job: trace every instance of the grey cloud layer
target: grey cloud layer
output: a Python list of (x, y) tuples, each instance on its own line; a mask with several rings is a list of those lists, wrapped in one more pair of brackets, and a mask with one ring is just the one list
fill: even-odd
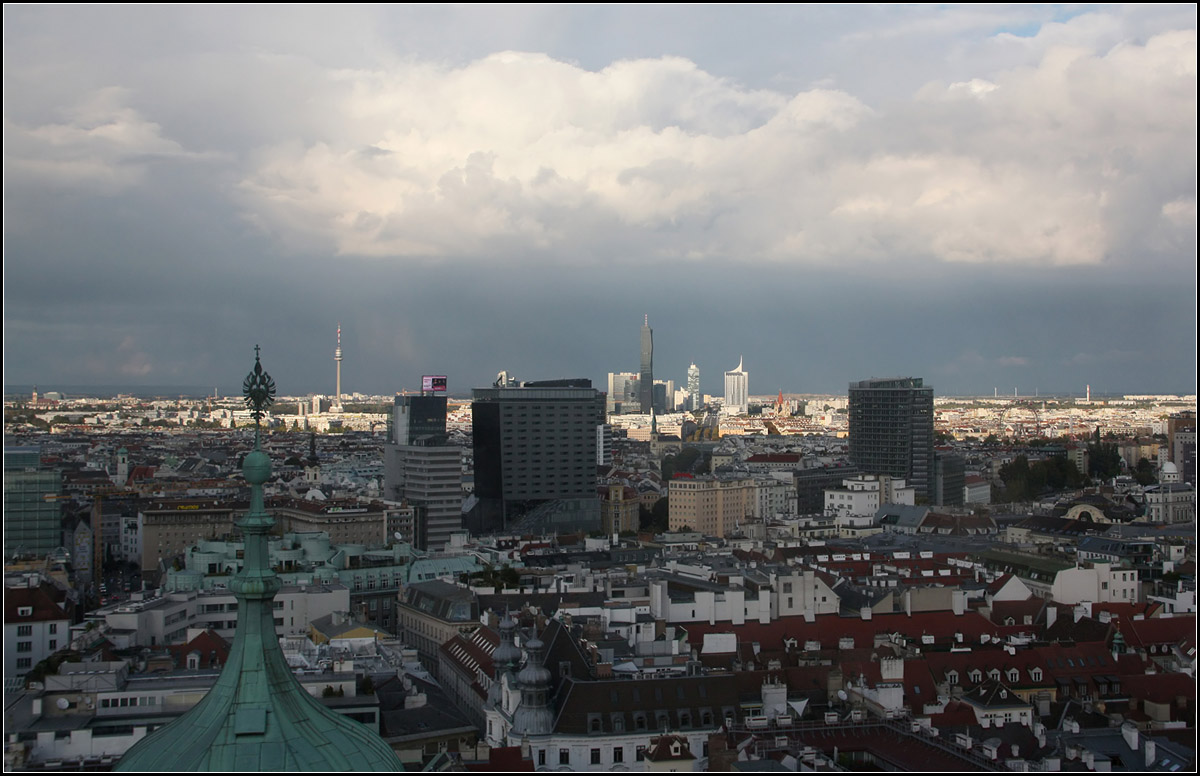
[[(509, 364), (475, 365), (499, 347), (471, 351), (470, 330), (482, 319), (537, 325), (500, 305), (546, 305), (537, 292), (559, 294), (562, 313), (587, 311), (588, 326), (611, 326), (592, 289), (571, 282), (624, 284), (634, 319), (672, 297), (683, 328), (702, 330), (678, 298), (681, 274), (698, 273), (691, 304), (770, 299), (777, 307), (822, 291), (807, 283), (842, 272), (852, 293), (823, 295), (819, 313), (865, 316), (825, 353), (840, 362), (843, 344), (878, 330), (863, 302), (902, 292), (937, 315), (927, 281), (951, 270), (969, 311), (1000, 310), (994, 279), (1008, 272), (1042, 288), (1042, 301), (1074, 295), (1072, 267), (1145, 301), (1157, 283), (1178, 307), (1181, 279), (1194, 284), (1196, 103), (1195, 7), (1104, 7), (1065, 19), (1063, 9), (1035, 6), (973, 8), (860, 7), (851, 15), (830, 7), (668, 9), (571, 7), (498, 12), (455, 8), (252, 9), (48, 7), (5, 8), (6, 367), (30, 382), (50, 369), (44, 351), (103, 381), (201, 382), (243, 324), (317, 339), (333, 317), (349, 321), (367, 288), (454, 273), (498, 287), (507, 270), (521, 275), (499, 301), (482, 296), (420, 345), (431, 309), (419, 293), (356, 322), (365, 348), (411, 365), (452, 346), (483, 376)], [(1194, 330), (1194, 317), (1177, 311), (1138, 315), (1162, 357), (1135, 357), (1137, 344), (1067, 348), (1060, 352), (937, 319), (930, 332), (958, 338), (891, 368), (980, 382), (1049, 369), (1079, 370), (1168, 361), (1178, 333)], [(553, 344), (557, 369), (588, 375), (608, 346), (572, 356), (570, 338)], [(1056, 324), (1053, 309), (1023, 309), (1028, 340)], [(861, 377), (866, 367), (837, 363), (834, 384)], [(748, 331), (760, 330), (772, 312), (742, 310)], [(731, 339), (720, 357), (733, 363), (742, 346)]]
[[(230, 193), (247, 217), (294, 251), (306, 247), (352, 255), (461, 259), (500, 249), (502, 258), (569, 256), (571, 261), (599, 261), (636, 243), (654, 257), (788, 262), (852, 262), (906, 255), (956, 262), (1007, 262), (1067, 265), (1129, 260), (1119, 253), (1153, 233), (1168, 245), (1194, 230), (1195, 44), (1195, 31), (1173, 31), (1104, 51), (1054, 45), (1033, 66), (993, 72), (966, 82), (926, 84), (913, 96), (877, 109), (842, 91), (813, 88), (793, 94), (738, 86), (678, 57), (620, 61), (594, 72), (538, 54), (501, 52), (457, 68), (414, 62), (379, 71), (331, 69), (263, 55), (242, 62), (252, 73), (217, 72), (216, 76), (272, 84), (294, 69), (306, 74), (306, 96), (272, 119), (289, 127), (239, 156), (240, 181)], [(58, 186), (118, 190), (138, 184), (156, 159), (202, 159), (205, 155), (164, 134), (150, 104), (111, 86), (86, 95), (57, 122), (38, 125), (7, 123), (9, 174)], [(219, 118), (236, 123), (255, 119), (238, 111)], [(231, 82), (232, 105), (245, 105)]]

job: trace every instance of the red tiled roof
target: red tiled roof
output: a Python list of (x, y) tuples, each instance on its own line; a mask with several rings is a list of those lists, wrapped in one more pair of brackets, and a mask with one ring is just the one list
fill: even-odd
[[(651, 739), (650, 745), (645, 752), (645, 759), (651, 762), (657, 762), (691, 760), (696, 760), (695, 756), (690, 751), (690, 746), (688, 741), (685, 737), (668, 734)], [(673, 752), (674, 745), (678, 745), (677, 752)]]
[(1003, 625), (1006, 619), (1010, 617), (1014, 619), (1016, 625), (1022, 625), (1026, 616), (1031, 617), (1031, 626), (1036, 624), (1044, 603), (1041, 599), (1031, 598), (1024, 601), (994, 601), (991, 610), (991, 621), (998, 625)]
[(1155, 703), (1174, 705), (1178, 697), (1194, 701), (1196, 696), (1196, 686), (1194, 680), (1181, 681), (1182, 675), (1173, 673), (1160, 673), (1156, 674), (1122, 677), (1122, 691), (1133, 698), (1148, 700)]
[(979, 645), (982, 633), (999, 636), (1013, 629), (995, 625), (974, 611), (955, 616), (947, 611), (926, 612), (874, 614), (871, 620), (830, 615), (821, 615), (807, 623), (803, 616), (783, 617), (769, 623), (752, 623), (736, 626), (730, 624), (684, 623), (691, 643), (701, 643), (705, 633), (735, 633), (740, 641), (759, 642), (764, 649), (782, 648), (784, 638), (796, 638), (801, 646), (808, 640), (820, 641), (823, 647), (834, 648), (842, 637), (853, 637), (856, 647), (872, 647), (876, 634), (898, 633), (918, 640), (924, 635), (932, 635), (937, 643), (949, 644), (957, 633), (962, 633), (966, 644)]
[(536, 770), (532, 760), (523, 758), (520, 745), (510, 747), (495, 747), (490, 749), (488, 762), (476, 761), (464, 758), (463, 765), (468, 771), (483, 772), (523, 772)]
[(977, 720), (974, 710), (970, 705), (957, 700), (953, 700), (947, 703), (943, 712), (930, 715), (931, 724), (937, 728), (964, 727), (977, 724)]
[(185, 644), (168, 646), (168, 651), (174, 656), (176, 666), (187, 666), (187, 656), (193, 652), (199, 652), (200, 668), (213, 668), (225, 665), (228, 659), (230, 648), (229, 642), (213, 631), (209, 629), (198, 634), (190, 641)]
[(1128, 645), (1146, 649), (1153, 645), (1171, 645), (1181, 643), (1186, 639), (1195, 635), (1197, 625), (1195, 615), (1180, 615), (1167, 618), (1157, 618), (1138, 620), (1131, 619), (1119, 621), (1119, 627)]
[[(4, 596), (4, 620), (6, 624), (14, 624), (53, 621), (58, 620), (70, 620), (68, 615), (47, 589), (45, 584), (35, 588), (21, 587), (6, 588)], [(25, 607), (31, 610), (29, 614), (20, 614)]]

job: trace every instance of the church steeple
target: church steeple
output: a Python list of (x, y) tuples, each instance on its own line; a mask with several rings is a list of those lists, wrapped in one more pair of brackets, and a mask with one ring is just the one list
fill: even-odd
[(526, 663), (517, 676), (517, 681), (521, 691), (521, 702), (514, 716), (512, 733), (523, 736), (547, 735), (553, 731), (553, 713), (550, 707), (549, 696), (552, 677), (549, 670), (544, 667), (542, 651), (545, 644), (535, 636), (525, 643), (528, 658)]
[(196, 706), (173, 722), (135, 744), (119, 762), (116, 770), (170, 773), (176, 771), (400, 771), (404, 769), (392, 749), (365, 725), (329, 710), (302, 687), (286, 663), (275, 631), (273, 601), (282, 584), (268, 562), (267, 537), (275, 521), (265, 509), (262, 486), (272, 473), (269, 457), (261, 450), (260, 421), (275, 396), (275, 383), (261, 367), (256, 348), (256, 364), (243, 385), (246, 404), (256, 422), (255, 447), (243, 460), (242, 472), (251, 489), (249, 510), (238, 524), (244, 535), (244, 569), (229, 583), (238, 600), (238, 622), (229, 658), (215, 685)]

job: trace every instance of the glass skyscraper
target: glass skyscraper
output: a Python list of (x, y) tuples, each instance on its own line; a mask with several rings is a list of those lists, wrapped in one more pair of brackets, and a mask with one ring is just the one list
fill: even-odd
[(934, 473), (933, 412), (933, 388), (924, 386), (922, 378), (902, 378), (874, 379), (850, 383), (848, 396), (850, 460), (864, 473), (902, 477), (927, 504), (931, 499)]

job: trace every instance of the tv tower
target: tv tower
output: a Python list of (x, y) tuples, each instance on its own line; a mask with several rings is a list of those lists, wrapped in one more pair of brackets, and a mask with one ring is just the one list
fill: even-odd
[(334, 412), (342, 413), (341, 392), (341, 363), (343, 359), (342, 351), (340, 343), (341, 334), (340, 321), (337, 328), (337, 345), (334, 356), (336, 364), (336, 395), (333, 408)]

